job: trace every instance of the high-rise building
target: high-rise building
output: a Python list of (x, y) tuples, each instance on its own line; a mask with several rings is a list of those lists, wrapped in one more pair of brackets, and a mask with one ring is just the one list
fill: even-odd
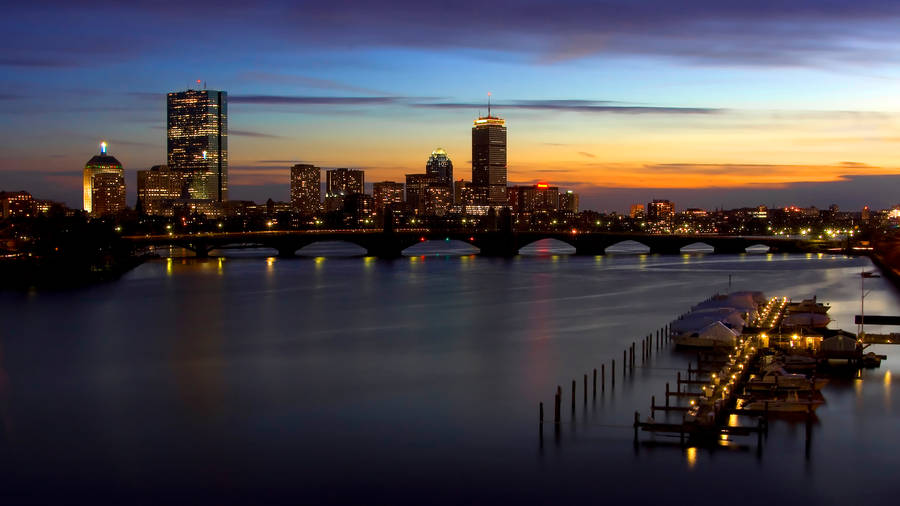
[(452, 162), (449, 158), (445, 150), (441, 148), (436, 148), (432, 153), (426, 163), (426, 174), (433, 176), (436, 184), (452, 188), (453, 180), (453, 167)]
[(373, 184), (373, 201), (374, 211), (379, 214), (383, 212), (384, 208), (403, 203), (404, 199), (404, 184), (395, 182), (386, 181), (384, 182), (377, 182)]
[(443, 216), (449, 212), (453, 204), (453, 195), (450, 187), (442, 184), (428, 184), (425, 189), (425, 208), (424, 210), (426, 215), (432, 215)]
[(357, 169), (337, 168), (339, 169), (331, 169), (326, 171), (326, 193), (335, 195), (340, 194), (347, 195), (355, 193), (364, 193), (364, 171)]
[(436, 182), (434, 176), (427, 174), (406, 174), (406, 201), (410, 209), (416, 214), (422, 215), (426, 213), (426, 191), (428, 187)]
[(629, 212), (629, 216), (633, 219), (641, 218), (645, 216), (645, 206), (642, 204), (631, 204)]
[(124, 173), (100, 172), (92, 176), (92, 206), (91, 215), (95, 217), (100, 217), (109, 214), (115, 214), (125, 209), (126, 199)]
[(137, 195), (143, 214), (152, 215), (172, 216), (174, 211), (174, 202), (183, 197), (183, 180), (181, 172), (173, 171), (166, 165), (156, 165), (147, 170), (138, 170), (137, 175)]
[(512, 206), (512, 211), (520, 213), (549, 212), (559, 210), (559, 187), (551, 186), (547, 183), (538, 183), (530, 186), (517, 186), (509, 189), (510, 199)]
[(291, 205), (294, 212), (305, 215), (312, 215), (319, 212), (321, 200), (321, 190), (320, 186), (321, 176), (320, 168), (313, 165), (305, 164), (296, 164), (291, 169)]
[[(94, 181), (94, 177), (99, 174), (107, 173), (117, 175), (122, 178), (124, 188), (124, 171), (121, 163), (114, 157), (107, 154), (107, 144), (105, 141), (100, 143), (100, 154), (93, 157), (86, 163), (83, 172), (83, 200), (84, 210), (92, 216), (97, 216), (102, 215), (94, 212), (93, 205), (94, 194), (93, 189)], [(124, 189), (123, 190), (123, 199), (124, 197)]]
[(25, 191), (10, 192), (0, 191), (0, 218), (23, 217), (33, 217), (38, 212), (37, 203), (33, 198), (31, 194)]
[(647, 217), (649, 221), (670, 222), (674, 216), (675, 212), (675, 204), (668, 200), (653, 199), (653, 201), (647, 204)]
[(574, 213), (578, 213), (579, 209), (579, 195), (571, 190), (559, 194), (559, 210), (562, 211)]
[(491, 116), (489, 107), (487, 116), (476, 119), (472, 129), (472, 182), (475, 187), (483, 188), (482, 192), (486, 194), (487, 200), (479, 203), (494, 206), (507, 206), (507, 131), (504, 120), (498, 117)]
[(172, 92), (167, 95), (167, 159), (169, 168), (183, 173), (185, 186), (190, 199), (216, 200), (220, 202), (228, 200), (227, 111), (227, 93), (223, 91), (209, 90), (189, 90), (179, 92)]

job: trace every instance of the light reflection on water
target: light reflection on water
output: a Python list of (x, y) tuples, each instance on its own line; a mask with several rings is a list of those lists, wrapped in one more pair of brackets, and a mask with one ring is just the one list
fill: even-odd
[[(47, 495), (99, 490), (112, 495), (202, 493), (225, 503), (296, 494), (309, 501), (386, 502), (529, 502), (601, 497), (640, 502), (670, 500), (670, 490), (703, 491), (711, 497), (733, 497), (734, 488), (763, 482), (784, 501), (855, 502), (861, 492), (844, 483), (867, 483), (862, 494), (877, 497), (894, 489), (890, 475), (876, 471), (895, 467), (900, 444), (890, 389), (895, 346), (872, 346), (872, 351), (890, 356), (879, 368), (829, 382), (807, 451), (804, 423), (774, 422), (761, 456), (755, 456), (755, 438), (736, 438), (721, 449), (664, 447), (673, 441), (657, 436), (657, 446), (632, 448), (630, 423), (636, 410), (646, 417), (651, 394), (658, 396), (695, 355), (662, 349), (632, 373), (622, 375), (621, 350), (718, 289), (751, 289), (799, 298), (815, 295), (832, 305), (831, 317), (848, 330), (859, 307), (858, 273), (869, 261), (823, 255), (620, 255), (573, 257), (549, 248), (547, 254), (506, 259), (428, 253), (389, 261), (371, 257), (274, 259), (267, 250), (258, 258), (167, 259), (145, 264), (115, 283), (73, 292), (0, 295), (2, 368), (9, 378), (9, 417), (18, 429), (4, 446), (0, 490), (45, 490)], [(616, 385), (583, 403), (583, 376), (618, 359)], [(900, 315), (899, 299), (882, 278), (868, 283), (867, 310)], [(563, 424), (557, 436), (548, 423), (539, 438), (537, 408), (542, 401), (549, 421), (556, 385), (563, 387)], [(569, 397), (573, 379), (577, 389), (575, 415)], [(679, 421), (681, 415), (657, 413), (657, 420)], [(729, 499), (729, 504), (756, 501), (749, 496)]]

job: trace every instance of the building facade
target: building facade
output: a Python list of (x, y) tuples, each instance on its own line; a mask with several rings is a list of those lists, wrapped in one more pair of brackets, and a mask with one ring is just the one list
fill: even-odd
[(559, 188), (545, 183), (536, 183), (538, 184), (527, 186), (517, 186), (508, 188), (508, 198), (512, 211), (518, 213), (552, 212), (559, 210)]
[(124, 173), (104, 172), (93, 174), (92, 181), (92, 206), (91, 215), (95, 217), (100, 217), (106, 215), (119, 213), (125, 209), (126, 198)]
[(431, 175), (427, 174), (406, 174), (406, 202), (409, 208), (414, 214), (421, 215), (426, 214), (426, 194), (428, 187), (436, 182), (435, 178)]
[(647, 220), (651, 221), (670, 222), (675, 214), (675, 204), (668, 200), (654, 199), (653, 201), (647, 204), (646, 211)]
[(571, 190), (559, 194), (559, 210), (564, 212), (579, 213), (579, 195)]
[(453, 167), (452, 162), (449, 158), (446, 151), (441, 148), (436, 148), (431, 154), (426, 163), (426, 173), (435, 179), (435, 184), (447, 187), (452, 189), (453, 181)]
[(35, 216), (38, 212), (37, 203), (33, 198), (31, 194), (25, 191), (19, 191), (15, 192), (0, 192), (0, 218), (17, 218), (15, 217), (27, 218)]
[(185, 90), (187, 91), (167, 93), (167, 160), (169, 168), (183, 173), (185, 187), (190, 198), (222, 202), (228, 200), (227, 100), (227, 93), (223, 91), (209, 90)]
[(349, 195), (355, 193), (364, 193), (364, 171), (356, 169), (340, 168), (336, 169), (331, 169), (326, 171), (326, 193), (334, 195)]
[(143, 213), (148, 215), (173, 216), (175, 201), (183, 197), (183, 180), (181, 172), (170, 170), (167, 165), (156, 165), (147, 170), (138, 170), (137, 175), (137, 195)]
[(375, 213), (381, 214), (385, 208), (404, 203), (404, 184), (390, 181), (384, 182), (378, 182), (373, 184), (373, 204)]
[(320, 168), (313, 165), (305, 164), (296, 164), (291, 169), (291, 186), (290, 193), (292, 210), (297, 213), (304, 215), (312, 215), (319, 212), (321, 205), (321, 173)]
[(486, 196), (487, 201), (479, 203), (494, 206), (507, 206), (507, 131), (505, 120), (490, 115), (490, 108), (487, 116), (478, 118), (474, 123), (472, 130), (472, 182), (474, 186), (482, 188), (482, 192), (475, 192)]
[(101, 142), (100, 147), (100, 154), (93, 157), (86, 163), (83, 172), (83, 206), (85, 211), (92, 216), (98, 216), (103, 214), (96, 214), (94, 211), (94, 177), (100, 174), (113, 174), (122, 178), (123, 194), (124, 199), (124, 172), (122, 164), (114, 157), (107, 153), (107, 142)]

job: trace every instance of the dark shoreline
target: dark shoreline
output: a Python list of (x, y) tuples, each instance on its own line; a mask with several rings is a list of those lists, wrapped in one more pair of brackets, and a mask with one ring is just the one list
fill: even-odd
[(62, 290), (80, 288), (94, 284), (114, 281), (154, 256), (148, 255), (135, 256), (112, 257), (92, 262), (58, 258), (25, 258), (0, 261), (0, 290), (22, 291), (34, 289), (51, 290)]

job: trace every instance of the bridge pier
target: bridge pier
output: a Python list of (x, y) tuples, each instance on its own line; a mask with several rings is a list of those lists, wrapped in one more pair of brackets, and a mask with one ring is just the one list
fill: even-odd
[(296, 248), (292, 247), (277, 247), (278, 253), (278, 258), (292, 258), (296, 257)]

